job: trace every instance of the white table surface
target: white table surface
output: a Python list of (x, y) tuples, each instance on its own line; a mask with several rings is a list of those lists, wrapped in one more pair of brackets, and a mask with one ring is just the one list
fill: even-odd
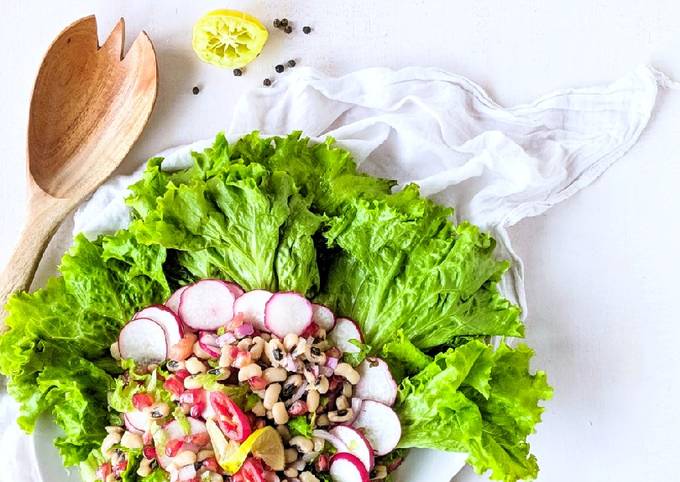
[[(483, 85), (504, 105), (523, 103), (556, 88), (587, 85), (616, 79), (641, 63), (650, 63), (680, 79), (680, 4), (675, 0), (450, 0), (220, 1), (2, 0), (0, 27), (0, 127), (4, 173), (0, 178), (0, 266), (6, 262), (24, 219), (24, 155), (28, 105), (34, 76), (49, 42), (65, 26), (78, 17), (96, 12), (103, 37), (121, 15), (127, 19), (128, 43), (144, 28), (154, 40), (160, 68), (160, 92), (149, 126), (121, 170), (128, 173), (141, 159), (170, 146), (209, 136), (228, 125), (234, 100), (247, 88), (259, 85), (275, 64), (291, 57), (335, 75), (375, 65), (397, 68), (415, 64), (436, 66), (467, 76)], [(529, 305), (528, 341), (537, 351), (536, 366), (547, 370), (556, 392), (537, 434), (531, 440), (542, 467), (540, 482), (632, 481), (677, 481), (680, 422), (678, 414), (680, 354), (677, 283), (680, 266), (677, 251), (680, 223), (680, 92), (661, 92), (657, 111), (637, 146), (595, 184), (542, 216), (521, 222), (511, 235), (526, 263)], [(286, 36), (274, 30), (264, 53), (242, 78), (198, 62), (190, 48), (192, 22), (204, 11), (224, 6), (244, 9), (267, 21), (283, 16), (314, 27), (314, 34)], [(463, 471), (456, 482), (481, 480), (470, 471)], [(194, 84), (202, 88), (199, 96), (190, 94)]]

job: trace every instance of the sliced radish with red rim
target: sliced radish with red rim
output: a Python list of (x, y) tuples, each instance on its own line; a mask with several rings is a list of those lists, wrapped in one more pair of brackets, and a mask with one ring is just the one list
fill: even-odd
[(353, 427), (361, 430), (378, 456), (385, 455), (393, 450), (398, 444), (401, 437), (401, 427), (399, 419), (396, 413), (388, 406), (379, 402), (364, 399), (359, 414), (353, 423)]
[(233, 282), (224, 281), (225, 285), (227, 286), (234, 296), (235, 299), (238, 298), (244, 294), (245, 292), (239, 285)]
[(341, 453), (337, 453), (331, 458), (329, 472), (334, 482), (369, 482), (369, 474), (361, 460), (354, 455), (342, 452)]
[(327, 331), (332, 330), (335, 325), (335, 315), (329, 308), (324, 305), (318, 304), (313, 304), (313, 314), (312, 318), (313, 322), (317, 324), (321, 328)]
[(218, 345), (218, 337), (214, 333), (206, 332), (201, 332), (199, 339), (199, 345), (202, 350), (207, 354), (214, 358), (220, 357), (221, 353), (220, 349)]
[(234, 314), (242, 313), (244, 321), (250, 323), (260, 331), (267, 331), (265, 324), (265, 308), (266, 304), (273, 295), (272, 293), (266, 290), (253, 290), (244, 294), (237, 299), (234, 305)]
[(267, 303), (265, 309), (265, 326), (273, 333), (279, 337), (282, 338), (291, 333), (301, 336), (312, 322), (312, 304), (304, 297), (297, 293), (287, 292), (274, 294)]
[(313, 436), (319, 438), (328, 442), (334, 447), (337, 452), (347, 452), (348, 450), (345, 444), (338, 437), (327, 431), (319, 429), (315, 429), (312, 433)]
[(233, 288), (223, 281), (206, 279), (198, 282), (188, 287), (182, 294), (179, 309), (179, 315), (184, 323), (197, 330), (215, 330), (231, 321), (234, 313), (233, 309), (235, 298)]
[(163, 327), (166, 333), (166, 341), (169, 348), (181, 340), (184, 334), (182, 324), (177, 315), (169, 307), (162, 305), (154, 305), (137, 312), (132, 319), (143, 318), (151, 319)]
[(357, 324), (353, 320), (346, 318), (338, 318), (335, 323), (335, 327), (328, 335), (328, 337), (332, 343), (344, 352), (349, 353), (356, 353), (360, 351), (359, 347), (358, 347), (350, 341), (353, 340), (363, 343), (363, 336)]
[(331, 429), (330, 433), (340, 439), (347, 448), (346, 452), (350, 453), (360, 459), (368, 472), (373, 469), (374, 463), (374, 451), (370, 443), (362, 433), (356, 429), (348, 426), (339, 425)]
[(144, 318), (138, 318), (132, 320), (126, 324), (120, 332), (118, 341), (120, 353), (123, 359), (130, 359), (134, 360), (138, 363), (144, 365), (159, 363), (166, 359), (168, 349), (166, 332), (160, 324), (150, 319)]
[(179, 312), (179, 308), (182, 292), (189, 286), (183, 286), (176, 290), (168, 299), (168, 300), (163, 304), (171, 310), (176, 314), (180, 313)]
[(367, 399), (377, 401), (392, 406), (396, 400), (398, 388), (386, 362), (379, 358), (371, 357), (366, 359), (356, 368), (361, 377), (359, 383), (356, 385), (354, 395), (362, 399)]
[(126, 429), (130, 431), (139, 434), (143, 434), (146, 430), (149, 418), (147, 414), (141, 411), (137, 410), (123, 414), (123, 418), (125, 423)]

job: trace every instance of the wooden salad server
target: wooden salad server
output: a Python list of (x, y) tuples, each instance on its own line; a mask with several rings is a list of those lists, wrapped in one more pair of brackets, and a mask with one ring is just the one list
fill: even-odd
[(140, 34), (126, 54), (124, 54), (124, 19), (119, 21), (104, 44), (99, 47), (96, 18), (90, 15), (77, 21), (65, 29), (53, 42), (43, 60), (35, 84), (29, 112), (27, 157), (28, 177), (28, 207), (26, 224), (13, 254), (0, 279), (0, 327), (6, 315), (5, 304), (12, 292), (28, 289), (48, 242), (66, 215), (90, 194), (118, 167), (140, 135), (151, 114), (157, 94), (157, 62), (152, 44), (146, 33)]

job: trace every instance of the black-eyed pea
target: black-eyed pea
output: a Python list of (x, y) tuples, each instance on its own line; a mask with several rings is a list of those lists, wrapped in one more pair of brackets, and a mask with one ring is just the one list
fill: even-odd
[(284, 470), (284, 475), (289, 478), (295, 478), (298, 476), (298, 472), (296, 468), (292, 467), (289, 467)]
[(281, 393), (282, 388), (279, 383), (275, 383), (267, 386), (265, 393), (263, 404), (264, 408), (269, 409), (273, 409), (274, 404), (279, 401), (279, 397)]
[(282, 402), (278, 402), (273, 405), (272, 410), (273, 417), (276, 424), (279, 425), (287, 423), (289, 419), (289, 415), (284, 403)]
[(232, 356), (232, 349), (231, 351), (232, 345), (224, 345), (221, 349), (221, 354), (219, 360), (219, 366), (222, 368), (226, 368), (230, 367), (234, 360)]
[(252, 344), (252, 339), (250, 338), (244, 338), (238, 342), (237, 346), (239, 350), (244, 352), (249, 350)]
[(294, 349), (297, 345), (299, 340), (299, 336), (294, 333), (290, 333), (285, 336), (283, 340), (283, 344), (287, 351), (290, 351)]
[(122, 427), (118, 426), (108, 426), (104, 428), (106, 430), (108, 434), (118, 434), (122, 435), (124, 431), (124, 429)]
[(264, 370), (263, 375), (264, 379), (269, 383), (273, 383), (282, 382), (286, 380), (288, 376), (288, 373), (286, 369), (281, 367), (271, 367)]
[(195, 342), (193, 346), (193, 354), (198, 358), (204, 360), (210, 359), (211, 357), (212, 356), (203, 350), (198, 342)]
[(352, 419), (354, 414), (353, 415), (353, 411), (350, 407), (349, 409), (347, 409), (332, 411), (328, 413), (328, 418), (330, 422), (335, 423), (343, 423), (348, 421)]
[(202, 388), (202, 384), (197, 380), (196, 376), (191, 375), (185, 378), (183, 383), (186, 390), (194, 389), (197, 389)]
[(314, 452), (320, 452), (324, 449), (325, 442), (324, 440), (318, 437), (312, 437), (313, 445), (314, 449), (313, 447)]
[(208, 370), (207, 374), (214, 375), (217, 381), (222, 381), (226, 380), (230, 377), (231, 373), (231, 369), (225, 367), (223, 368), (215, 368)]
[(181, 452), (176, 456), (172, 460), (172, 464), (173, 463), (178, 467), (184, 467), (189, 465), (193, 465), (197, 459), (196, 453), (186, 450)]
[(309, 453), (313, 451), (314, 445), (311, 439), (299, 435), (294, 437), (289, 441), (289, 445), (295, 447), (299, 452), (304, 453)]
[(341, 376), (354, 386), (360, 381), (360, 376), (358, 372), (347, 363), (343, 362), (337, 365), (334, 372), (337, 375)]
[[(213, 472), (206, 472), (206, 474), (209, 474), (208, 479), (209, 482), (223, 482), (224, 478), (219, 473)], [(204, 477), (206, 476), (201, 476)]]
[(285, 425), (278, 425), (276, 428), (281, 437), (284, 442), (288, 442), (291, 438), (291, 435), (289, 430), (287, 426)]
[(161, 419), (166, 417), (169, 415), (170, 411), (168, 404), (161, 402), (151, 406), (148, 413), (152, 419)]
[(327, 393), (329, 389), (329, 381), (327, 377), (323, 375), (319, 378), (319, 380), (315, 387), (318, 392), (323, 395)]
[(302, 338), (300, 338), (295, 346), (295, 347), (292, 353), (292, 356), (296, 358), (304, 355), (307, 348), (307, 343), (306, 339)]
[(272, 338), (265, 346), (264, 351), (265, 356), (273, 367), (280, 367), (284, 359), (286, 351), (283, 345), (280, 340), (276, 338)]
[(330, 421), (327, 415), (326, 414), (322, 414), (316, 417), (316, 425), (319, 427), (325, 427), (330, 425)]
[(305, 352), (305, 358), (312, 363), (316, 363), (323, 366), (326, 362), (326, 355), (318, 346), (312, 345), (307, 345)]
[(320, 402), (320, 397), (319, 392), (315, 389), (310, 389), (307, 394), (306, 400), (308, 411), (311, 413), (316, 412), (319, 406)]
[(197, 457), (197, 462), (201, 462), (207, 459), (214, 457), (215, 455), (214, 451), (209, 449), (205, 449), (198, 452)]
[(109, 433), (104, 439), (102, 443), (101, 450), (102, 454), (109, 459), (112, 455), (112, 447), (120, 442), (123, 434), (117, 433)]
[(351, 406), (350, 405), (346, 397), (342, 396), (341, 396), (336, 399), (336, 406), (337, 410), (343, 410), (347, 409)]
[(259, 360), (262, 356), (264, 350), (265, 342), (261, 337), (258, 336), (253, 339), (253, 344), (250, 349), (250, 353), (253, 360)]
[(192, 357), (185, 361), (185, 368), (190, 374), (195, 375), (201, 373), (206, 373), (208, 369), (206, 365), (196, 357)]
[(286, 464), (289, 464), (296, 461), (298, 457), (298, 453), (296, 449), (292, 448), (286, 448), (284, 452), (284, 459)]
[(258, 417), (262, 417), (266, 416), (267, 410), (262, 402), (263, 401), (258, 401), (253, 407), (251, 411)]
[(307, 464), (307, 463), (304, 459), (307, 454), (303, 454), (303, 458), (299, 459), (291, 465), (294, 467), (300, 472), (304, 470)]
[(146, 477), (151, 474), (152, 471), (151, 460), (144, 458), (143, 458), (138, 468), (136, 473), (141, 477)]
[(344, 382), (343, 385), (342, 395), (348, 399), (352, 397), (353, 393), (353, 386), (348, 382)]
[(248, 380), (256, 376), (262, 376), (262, 370), (260, 366), (254, 363), (249, 364), (244, 366), (239, 370), (238, 374), (238, 378), (239, 382), (243, 382)]
[(300, 482), (320, 482), (318, 478), (315, 475), (308, 471), (305, 471), (299, 474), (299, 476)]

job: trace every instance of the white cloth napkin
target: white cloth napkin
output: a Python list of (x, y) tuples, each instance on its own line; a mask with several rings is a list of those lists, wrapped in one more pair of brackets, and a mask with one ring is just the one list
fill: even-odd
[[(272, 87), (253, 90), (238, 102), (228, 133), (230, 138), (256, 129), (265, 134), (283, 134), (297, 129), (314, 138), (333, 136), (340, 144), (353, 152), (363, 171), (398, 180), (401, 186), (409, 182), (418, 182), (424, 195), (456, 208), (456, 220), (468, 220), (491, 232), (498, 239), (498, 255), (513, 259), (513, 267), (501, 286), (506, 295), (526, 309), (522, 262), (513, 251), (506, 229), (525, 217), (537, 215), (591, 183), (635, 143), (648, 122), (660, 87), (671, 83), (665, 76), (648, 67), (641, 67), (609, 85), (560, 91), (541, 97), (533, 103), (505, 108), (495, 102), (477, 85), (466, 78), (435, 69), (413, 67), (400, 70), (367, 69), (334, 79), (310, 69), (295, 69)], [(75, 214), (75, 231), (93, 236), (125, 227), (130, 219), (123, 202), (127, 186), (139, 177), (141, 170), (130, 176), (114, 178), (101, 187)], [(26, 437), (13, 428), (17, 409), (4, 395), (0, 402), (0, 481), (37, 481), (35, 456)], [(190, 152), (210, 144), (210, 139), (167, 151), (164, 168), (171, 169), (190, 165)], [(433, 471), (427, 480), (433, 482), (446, 481), (457, 472), (462, 459), (455, 457), (444, 463), (441, 455), (429, 459), (452, 468), (450, 472)], [(420, 458), (411, 456), (403, 480), (416, 480), (411, 468)], [(55, 479), (43, 472), (44, 481)], [(424, 472), (419, 465), (419, 481)]]

